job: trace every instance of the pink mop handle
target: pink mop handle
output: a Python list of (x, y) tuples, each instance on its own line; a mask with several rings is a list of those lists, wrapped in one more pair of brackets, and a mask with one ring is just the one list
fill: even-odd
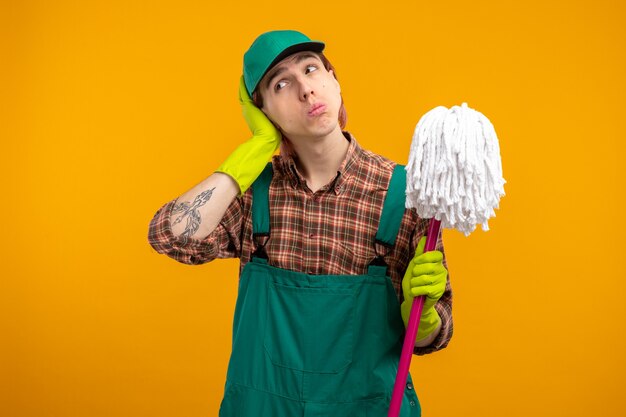
[[(398, 417), (400, 412), (403, 396), (405, 386), (408, 376), (410, 364), (412, 358), (416, 336), (418, 331), (419, 324), (425, 299), (424, 295), (414, 298), (412, 305), (401, 354), (400, 360), (389, 409), (388, 417)], [(435, 249), (440, 229), (440, 221), (433, 218), (431, 218), (429, 225), (424, 251), (424, 253)]]

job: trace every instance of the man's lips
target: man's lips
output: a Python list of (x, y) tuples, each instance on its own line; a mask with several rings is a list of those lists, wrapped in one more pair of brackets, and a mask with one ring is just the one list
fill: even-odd
[(326, 107), (326, 105), (322, 104), (315, 104), (312, 108), (308, 113), (309, 116), (315, 116), (325, 111)]

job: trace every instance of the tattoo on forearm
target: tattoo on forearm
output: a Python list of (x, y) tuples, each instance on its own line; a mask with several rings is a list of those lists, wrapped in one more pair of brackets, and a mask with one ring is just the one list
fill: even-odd
[(197, 195), (192, 203), (184, 202), (177, 203), (173, 208), (171, 215), (180, 214), (172, 224), (172, 226), (181, 222), (185, 216), (187, 218), (187, 223), (184, 231), (180, 236), (184, 237), (184, 242), (196, 232), (199, 228), (202, 220), (198, 209), (209, 201), (215, 188), (214, 187)]

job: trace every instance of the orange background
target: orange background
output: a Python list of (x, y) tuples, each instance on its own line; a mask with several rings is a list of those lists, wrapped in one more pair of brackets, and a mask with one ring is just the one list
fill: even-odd
[(454, 337), (446, 350), (413, 359), (411, 368), (425, 416), (622, 416), (625, 408), (625, 327), (624, 196), (624, 147), (625, 47), (624, 5), (614, 1), (526, 1), (366, 2), (362, 1), (186, 2), (137, 1), (73, 2), (2, 1), (0, 4), (0, 118), (3, 238), (0, 289), (0, 416), (216, 416), (223, 391), (237, 285), (238, 259), (225, 260), (189, 267), (154, 252), (147, 242), (148, 223), (158, 208), (206, 178), (249, 133), (236, 98), (243, 54), (258, 34), (273, 29), (296, 29), (327, 43), (326, 54), (336, 67), (348, 113), (348, 128), (365, 148), (406, 164), (413, 130), (421, 115), (436, 106), (466, 103), (492, 120), (500, 140), (506, 194), (487, 234), (479, 229), (469, 237), (447, 229), (444, 236), (454, 294)]

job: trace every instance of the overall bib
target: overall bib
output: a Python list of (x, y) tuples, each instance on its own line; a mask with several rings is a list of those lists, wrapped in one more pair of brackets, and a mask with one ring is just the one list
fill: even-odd
[[(405, 332), (398, 300), (382, 256), (378, 256), (369, 265), (366, 275), (312, 275), (270, 266), (263, 245), (259, 247), (242, 271), (234, 315), (232, 350), (227, 372), (224, 395), (218, 414), (223, 417), (386, 417), (395, 380)], [(376, 237), (377, 241), (389, 248), (393, 247), (405, 208), (405, 188), (406, 174), (402, 165), (397, 165), (390, 181)], [(254, 237), (270, 235), (269, 188), (272, 177), (272, 167), (270, 162), (253, 185), (253, 203), (252, 212)], [(421, 417), (421, 408), (409, 373), (400, 414), (401, 417)]]

